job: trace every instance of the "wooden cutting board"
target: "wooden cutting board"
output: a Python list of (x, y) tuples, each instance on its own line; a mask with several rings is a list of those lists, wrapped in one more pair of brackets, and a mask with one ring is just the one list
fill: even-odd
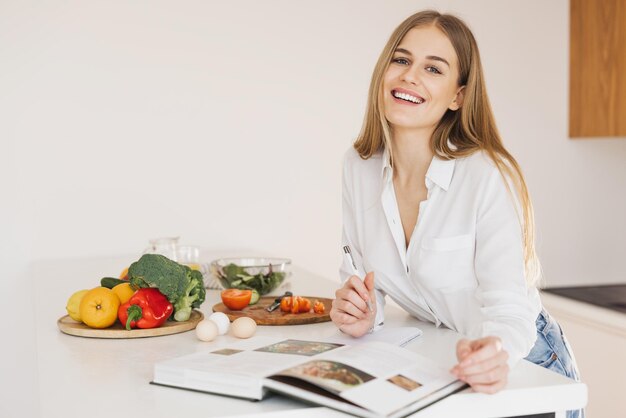
[(249, 317), (255, 320), (258, 325), (297, 325), (326, 322), (330, 320), (330, 310), (332, 306), (332, 299), (315, 297), (305, 296), (312, 304), (316, 299), (323, 303), (326, 311), (322, 314), (317, 314), (312, 312), (295, 314), (282, 312), (279, 307), (272, 312), (268, 312), (265, 308), (271, 305), (274, 301), (276, 297), (261, 297), (256, 305), (251, 305), (239, 311), (233, 311), (226, 307), (223, 303), (219, 303), (213, 306), (213, 312), (224, 312), (231, 321), (241, 317)]
[(75, 336), (94, 338), (119, 339), (138, 338), (161, 336), (175, 334), (195, 329), (196, 325), (205, 317), (199, 310), (193, 310), (189, 320), (184, 322), (168, 321), (160, 327), (149, 329), (133, 329), (129, 331), (118, 321), (111, 327), (104, 329), (93, 329), (82, 323), (76, 322), (67, 315), (60, 318), (57, 322), (58, 327), (63, 333)]

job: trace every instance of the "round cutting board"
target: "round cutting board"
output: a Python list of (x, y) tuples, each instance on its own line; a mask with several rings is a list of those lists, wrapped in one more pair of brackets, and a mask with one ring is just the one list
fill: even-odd
[(75, 336), (94, 338), (121, 339), (151, 337), (175, 334), (195, 329), (197, 323), (203, 319), (204, 315), (199, 310), (193, 310), (189, 320), (184, 322), (168, 321), (158, 328), (146, 329), (133, 329), (129, 331), (118, 321), (111, 327), (104, 329), (93, 329), (82, 323), (76, 322), (67, 315), (60, 318), (57, 322), (58, 327), (63, 333)]
[(255, 305), (250, 305), (243, 309), (238, 311), (227, 308), (223, 303), (219, 303), (213, 306), (213, 312), (224, 312), (231, 321), (241, 317), (249, 317), (255, 320), (258, 325), (298, 325), (325, 322), (330, 321), (330, 317), (329, 313), (332, 306), (332, 299), (315, 297), (305, 296), (313, 304), (316, 299), (324, 304), (326, 311), (322, 314), (317, 314), (313, 312), (301, 313), (295, 314), (282, 312), (279, 308), (270, 313), (265, 309), (274, 302), (275, 297), (261, 297)]

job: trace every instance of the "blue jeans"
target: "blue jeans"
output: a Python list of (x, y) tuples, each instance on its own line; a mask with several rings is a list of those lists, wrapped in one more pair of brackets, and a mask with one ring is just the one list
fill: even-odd
[[(537, 340), (526, 359), (531, 362), (570, 378), (576, 381), (580, 381), (579, 373), (571, 347), (568, 342), (559, 325), (548, 313), (545, 309), (542, 309), (536, 321), (537, 335)], [(584, 418), (584, 409), (579, 410), (571, 410), (566, 413), (567, 418)]]

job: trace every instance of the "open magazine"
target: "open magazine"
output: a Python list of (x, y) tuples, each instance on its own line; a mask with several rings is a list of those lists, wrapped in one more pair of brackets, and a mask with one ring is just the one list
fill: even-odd
[(192, 390), (260, 400), (269, 390), (352, 414), (365, 417), (401, 417), (425, 407), (467, 386), (443, 368), (417, 353), (384, 342), (369, 342), (351, 346), (337, 343), (260, 337), (215, 347), (209, 350), (157, 363), (154, 367), (154, 378), (152, 383)]

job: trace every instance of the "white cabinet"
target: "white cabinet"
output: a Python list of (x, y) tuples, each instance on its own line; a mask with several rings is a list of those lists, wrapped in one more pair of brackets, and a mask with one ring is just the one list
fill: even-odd
[(588, 386), (588, 404), (586, 411), (587, 417), (598, 418), (626, 417), (626, 314), (544, 292), (541, 297), (545, 307), (552, 316), (557, 319), (573, 349), (580, 371), (582, 380)]

